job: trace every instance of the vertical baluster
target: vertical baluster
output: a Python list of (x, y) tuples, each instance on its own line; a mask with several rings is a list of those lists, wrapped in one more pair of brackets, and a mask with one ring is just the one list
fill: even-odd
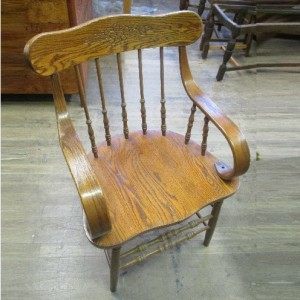
[(94, 131), (92, 127), (92, 122), (90, 119), (89, 112), (87, 107), (87, 103), (85, 94), (82, 81), (80, 72), (79, 67), (77, 64), (75, 67), (77, 83), (78, 85), (81, 102), (83, 106), (86, 118), (86, 123), (88, 127), (88, 132), (91, 143), (92, 151), (96, 159), (98, 156), (97, 147), (95, 141)]
[(142, 126), (143, 134), (145, 135), (147, 131), (146, 114), (145, 102), (144, 95), (143, 77), (142, 66), (142, 54), (141, 49), (138, 49), (138, 57), (139, 71), (140, 89), (140, 93), (141, 101), (140, 99), (141, 107)]
[(209, 123), (209, 119), (205, 116), (204, 121), (203, 131), (203, 135), (201, 147), (201, 155), (204, 156), (207, 148), (207, 140), (209, 128), (208, 123)]
[(164, 51), (162, 46), (160, 49), (160, 70), (161, 88), (161, 127), (162, 135), (165, 136), (167, 127), (166, 124), (166, 110), (165, 106), (166, 100), (165, 100), (164, 81)]
[(108, 147), (109, 146), (111, 145), (111, 137), (109, 127), (109, 120), (107, 114), (106, 104), (105, 99), (103, 86), (102, 79), (100, 63), (99, 58), (96, 58), (95, 63), (96, 61), (96, 65), (98, 80), (100, 92), (101, 102), (102, 107), (103, 121), (105, 132), (105, 136)]
[(125, 139), (128, 139), (129, 135), (129, 132), (127, 122), (128, 121), (127, 116), (126, 105), (124, 93), (123, 76), (122, 72), (121, 57), (120, 53), (117, 53), (117, 60), (119, 77), (120, 89), (121, 94), (121, 98), (122, 104), (121, 102), (122, 111), (123, 129)]
[(196, 106), (197, 105), (193, 104), (188, 122), (187, 131), (185, 137), (185, 144), (188, 144), (189, 141), (191, 136), (191, 131), (193, 126), (194, 120), (194, 115), (196, 111)]

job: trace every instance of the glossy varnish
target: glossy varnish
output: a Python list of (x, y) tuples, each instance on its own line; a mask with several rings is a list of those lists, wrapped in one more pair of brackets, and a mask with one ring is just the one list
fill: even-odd
[[(234, 194), (238, 186), (237, 177), (245, 173), (249, 167), (250, 155), (247, 143), (242, 133), (232, 120), (223, 113), (213, 101), (208, 98), (194, 81), (189, 66), (185, 47), (201, 37), (202, 21), (196, 13), (183, 11), (181, 12), (150, 17), (127, 15), (100, 18), (68, 30), (37, 35), (26, 44), (24, 52), (27, 61), (34, 71), (45, 76), (50, 75), (52, 80), (58, 127), (60, 144), (81, 200), (84, 213), (84, 223), (88, 238), (97, 246), (112, 249), (111, 259), (106, 252), (111, 270), (110, 290), (116, 292), (119, 270), (120, 246), (139, 235), (152, 230), (180, 223), (208, 205), (213, 205), (212, 217), (206, 227), (165, 244), (147, 256), (166, 250), (207, 230), (204, 244), (208, 246), (216, 226), (221, 206), (223, 200)], [(111, 142), (97, 149), (94, 132), (80, 73), (78, 63), (96, 59), (108, 54), (117, 56), (118, 82), (114, 85), (119, 87), (121, 100), (123, 131), (124, 137), (112, 138)], [(167, 131), (165, 101), (164, 54), (163, 47), (178, 46), (181, 78), (188, 97), (205, 116), (202, 146), (193, 143), (181, 135)], [(161, 132), (147, 130), (142, 59), (142, 49), (159, 48), (161, 103)], [(94, 160), (89, 163), (68, 113), (59, 77), (59, 71), (75, 66), (81, 101), (83, 107)], [(138, 50), (139, 83), (142, 126), (142, 132), (132, 132), (128, 126), (128, 112), (125, 94), (122, 55), (131, 50)], [(222, 133), (229, 144), (233, 157), (233, 165), (229, 166), (211, 156), (206, 150), (208, 127), (209, 120)], [(104, 100), (100, 67), (97, 63), (97, 72), (103, 113)], [(191, 134), (191, 119), (190, 117), (186, 136)], [(142, 255), (131, 262), (141, 262), (145, 256)], [(107, 135), (107, 124), (104, 113), (104, 126)]]
[(160, 227), (180, 222), (195, 213), (201, 208), (216, 200), (226, 198), (234, 193), (238, 186), (238, 179), (224, 183), (213, 166), (217, 159), (207, 153), (205, 157), (201, 155), (201, 147), (193, 142), (185, 145), (184, 136), (168, 131), (165, 137), (158, 131), (149, 131), (144, 136), (141, 130), (130, 134), (128, 140), (121, 136), (113, 137), (111, 146), (107, 147), (106, 143), (102, 144), (98, 149), (99, 156), (97, 160), (90, 154), (89, 159), (107, 199), (108, 210), (112, 219), (112, 231), (94, 242), (100, 247), (110, 247), (119, 245), (141, 233), (156, 227)]
[[(118, 295), (112, 296), (108, 288), (108, 268), (104, 253), (87, 242), (82, 227), (82, 209), (68, 169), (59, 147), (52, 97), (2, 97), (2, 299), (113, 299), (117, 298), (132, 299), (198, 298), (217, 299), (294, 299), (298, 297), (299, 257), (299, 179), (299, 110), (297, 105), (299, 98), (298, 74), (294, 71), (268, 70), (228, 73), (226, 80), (216, 83), (215, 78), (223, 52), (216, 52), (204, 63), (199, 52), (199, 42), (187, 50), (188, 56), (195, 80), (200, 83), (204, 90), (242, 129), (250, 145), (252, 160), (247, 176), (243, 176), (240, 191), (224, 204), (211, 245), (207, 249), (202, 246), (204, 236), (200, 235), (192, 241), (147, 261), (121, 275)], [(166, 99), (168, 129), (180, 132), (184, 135), (192, 103), (183, 96), (182, 88), (168, 79), (181, 75), (174, 71), (178, 61), (178, 49), (170, 49), (165, 52)], [(154, 62), (158, 53), (154, 49), (154, 54), (143, 52), (144, 79), (152, 88), (145, 86), (145, 93), (148, 125), (152, 128), (154, 123), (160, 131), (160, 91), (155, 76), (148, 76), (148, 72), (156, 72), (158, 66)], [(257, 51), (258, 56), (245, 59), (242, 52), (236, 52), (235, 57), (245, 62), (257, 62), (261, 53), (264, 60), (273, 59), (275, 55), (287, 60), (297, 57), (300, 50), (298, 41), (275, 39), (261, 44)], [(101, 116), (94, 112), (101, 107), (95, 67), (91, 65), (89, 77), (92, 85), (87, 96), (97, 142), (106, 141)], [(109, 127), (112, 135), (122, 133), (119, 92), (106, 87), (105, 91), (106, 105), (110, 121), (117, 117), (118, 124)], [(85, 148), (90, 152), (90, 142), (86, 132), (85, 118), (78, 97), (73, 96), (68, 104), (69, 110)], [(138, 110), (139, 94), (135, 95), (130, 85), (139, 87), (130, 82), (125, 90), (129, 112), (130, 127), (132, 131), (142, 129), (139, 109), (136, 113), (130, 108), (134, 105)], [(174, 1), (142, 1), (134, 4), (134, 9), (145, 14), (145, 8), (159, 12), (176, 10), (179, 4)], [(216, 132), (213, 125), (209, 122), (208, 152), (227, 157), (222, 138)], [(116, 60), (107, 58), (101, 63), (103, 80), (110, 83), (118, 78), (112, 63)], [(124, 75), (132, 80), (138, 76), (138, 66), (133, 64), (137, 53), (124, 56), (125, 67)], [(202, 137), (203, 118), (197, 109), (191, 139), (200, 145)], [(153, 238), (146, 234), (145, 241)], [(183, 121), (178, 122), (178, 116), (183, 117)]]

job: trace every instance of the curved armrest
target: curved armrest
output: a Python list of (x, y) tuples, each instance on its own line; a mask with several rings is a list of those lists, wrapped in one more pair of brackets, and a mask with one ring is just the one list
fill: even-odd
[(80, 197), (82, 205), (87, 221), (87, 229), (92, 239), (100, 237), (111, 229), (111, 223), (104, 196), (97, 178), (88, 160), (82, 145), (79, 139), (68, 115), (67, 109), (62, 89), (60, 84), (58, 75), (55, 74), (51, 76), (54, 95), (54, 99), (56, 111), (60, 144)]
[(233, 156), (233, 167), (230, 167), (220, 162), (216, 163), (215, 166), (220, 177), (225, 180), (229, 180), (235, 177), (243, 174), (248, 170), (250, 162), (250, 153), (249, 148), (244, 136), (239, 129), (217, 106), (212, 100), (205, 96), (202, 91), (193, 79), (189, 66), (185, 47), (179, 47), (180, 68), (181, 72), (182, 81), (186, 91), (192, 101), (216, 126), (222, 133), (228, 142), (230, 146)]

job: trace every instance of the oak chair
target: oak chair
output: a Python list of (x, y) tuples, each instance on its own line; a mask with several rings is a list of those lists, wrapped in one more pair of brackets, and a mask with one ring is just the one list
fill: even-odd
[[(60, 144), (80, 197), (84, 214), (84, 226), (88, 239), (97, 247), (104, 249), (111, 269), (111, 292), (116, 290), (119, 271), (142, 261), (146, 258), (169, 248), (206, 230), (204, 245), (208, 246), (213, 234), (223, 200), (236, 192), (239, 185), (238, 177), (247, 171), (249, 164), (249, 150), (243, 135), (238, 128), (201, 90), (194, 81), (189, 68), (185, 46), (194, 42), (200, 37), (202, 30), (202, 22), (198, 15), (192, 12), (183, 11), (159, 16), (144, 16), (122, 15), (100, 18), (70, 29), (36, 35), (26, 45), (24, 51), (27, 62), (34, 71), (43, 76), (50, 76), (52, 81)], [(166, 46), (179, 47), (180, 69), (183, 84), (187, 94), (191, 101), (191, 112), (189, 117), (185, 136), (168, 130), (166, 116), (167, 102), (165, 97), (164, 72), (164, 50)], [(161, 119), (160, 130), (148, 130), (143, 81), (142, 52), (143, 48), (158, 48), (160, 55), (160, 101)], [(60, 81), (59, 73), (70, 66), (75, 68), (80, 89), (92, 151), (86, 154), (69, 117), (66, 103)], [(131, 132), (128, 127), (128, 118), (124, 90), (121, 53), (130, 50), (137, 50), (140, 86), (140, 107), (143, 130)], [(112, 137), (103, 84), (100, 59), (104, 55), (116, 55), (119, 81), (116, 85), (121, 94), (120, 112), (122, 116), (123, 134)], [(95, 139), (85, 94), (82, 85), (78, 64), (93, 59), (96, 65), (104, 125), (105, 141), (97, 145)], [(231, 167), (221, 162), (206, 150), (209, 121), (213, 123), (221, 132), (227, 140), (233, 154), (233, 166)], [(186, 225), (161, 235), (154, 239), (121, 254), (123, 244), (144, 233), (183, 222), (192, 216), (197, 218)], [(203, 140), (201, 146), (190, 139), (196, 110), (200, 110), (204, 115)], [(199, 210), (212, 205), (212, 212), (204, 217), (200, 215)], [(139, 256), (121, 265), (120, 261), (128, 258), (133, 255)], [(182, 235), (186, 230), (191, 230), (188, 234)], [(164, 244), (154, 249), (156, 244)], [(153, 251), (143, 253), (148, 249)], [(178, 235), (178, 239), (172, 240)]]

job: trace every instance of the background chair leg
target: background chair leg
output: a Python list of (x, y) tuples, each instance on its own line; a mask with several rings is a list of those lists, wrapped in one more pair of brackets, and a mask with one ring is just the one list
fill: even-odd
[(227, 63), (230, 59), (233, 53), (234, 47), (235, 49), (236, 39), (232, 39), (228, 42), (223, 58), (223, 62), (220, 66), (216, 77), (217, 81), (221, 81), (222, 80), (227, 69), (226, 65)]
[(189, 0), (180, 0), (180, 4), (179, 9), (182, 10), (187, 10), (189, 5)]
[[(255, 35), (251, 32), (246, 35), (246, 39), (245, 44), (246, 42), (245, 56), (248, 57), (250, 56), (250, 51), (252, 43), (252, 41), (254, 36)], [(251, 16), (249, 23), (250, 24), (254, 24), (256, 23), (256, 19), (255, 16)]]
[(198, 13), (200, 17), (204, 11), (206, 2), (206, 0), (200, 0), (198, 8)]
[(248, 57), (250, 56), (250, 51), (253, 38), (253, 34), (251, 33), (249, 33), (246, 40), (246, 43), (245, 56)]
[(219, 214), (221, 209), (221, 207), (223, 203), (223, 201), (218, 201), (220, 202), (215, 203), (213, 207), (212, 212), (213, 218), (209, 220), (208, 226), (211, 228), (208, 230), (207, 230), (204, 241), (204, 246), (209, 246), (209, 244), (213, 235), (218, 219)]
[(110, 272), (110, 288), (111, 292), (115, 292), (117, 288), (118, 279), (119, 275), (120, 263), (120, 253), (121, 247), (117, 247), (119, 248), (113, 248), (112, 250)]
[(206, 60), (207, 56), (209, 48), (209, 43), (213, 33), (214, 25), (214, 16), (212, 12), (213, 11), (210, 11), (206, 19), (204, 30), (204, 34), (202, 37), (200, 45), (200, 50), (202, 50), (202, 58)]

